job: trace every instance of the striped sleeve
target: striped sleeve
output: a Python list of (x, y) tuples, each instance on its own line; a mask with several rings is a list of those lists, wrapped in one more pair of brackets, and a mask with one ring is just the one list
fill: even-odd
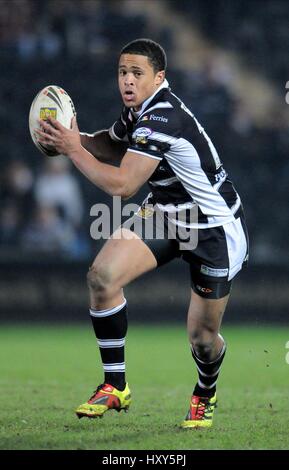
[(127, 131), (126, 117), (125, 113), (127, 112), (125, 107), (124, 108), (119, 119), (111, 126), (109, 130), (109, 134), (112, 140), (117, 141), (123, 141), (128, 142)]

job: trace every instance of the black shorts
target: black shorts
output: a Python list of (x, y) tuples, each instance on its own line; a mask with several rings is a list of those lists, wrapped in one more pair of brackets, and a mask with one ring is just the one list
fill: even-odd
[(232, 280), (247, 262), (248, 258), (248, 236), (242, 206), (233, 221), (221, 226), (204, 229), (190, 229), (192, 243), (185, 245), (178, 235), (173, 238), (169, 238), (167, 229), (162, 237), (156, 236), (157, 230), (154, 231), (154, 236), (146, 237), (145, 225), (148, 219), (152, 221), (151, 225), (155, 228), (163, 224), (163, 216), (160, 220), (158, 211), (141, 208), (121, 226), (127, 228), (137, 234), (149, 248), (157, 260), (158, 268), (176, 258), (181, 258), (190, 265), (191, 285), (193, 290), (202, 297), (210, 299), (219, 299), (230, 293)]

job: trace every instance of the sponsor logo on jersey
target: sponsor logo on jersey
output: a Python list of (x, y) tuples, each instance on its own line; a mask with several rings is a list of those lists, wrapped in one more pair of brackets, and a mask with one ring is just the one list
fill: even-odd
[(44, 108), (40, 108), (40, 119), (42, 120), (46, 120), (50, 117), (54, 118), (52, 119), (57, 119), (57, 109), (55, 108), (46, 107)]
[(205, 265), (201, 265), (201, 267), (200, 272), (208, 276), (217, 277), (224, 277), (228, 275), (228, 268), (224, 268), (218, 269), (209, 267)]
[(146, 127), (142, 127), (137, 129), (136, 129), (134, 133), (133, 132), (133, 137), (147, 137), (153, 133), (152, 129)]
[(145, 121), (149, 120), (149, 117), (148, 116), (144, 116), (141, 120), (141, 121)]
[(158, 122), (163, 122), (167, 123), (168, 121), (168, 119), (162, 116), (157, 116), (153, 114), (151, 114), (149, 118), (151, 120), (160, 121)]
[(132, 137), (135, 141), (135, 143), (147, 144), (146, 143), (148, 142), (148, 138), (150, 134), (151, 135), (153, 131), (150, 128), (142, 127), (140, 128), (139, 128), (133, 133)]

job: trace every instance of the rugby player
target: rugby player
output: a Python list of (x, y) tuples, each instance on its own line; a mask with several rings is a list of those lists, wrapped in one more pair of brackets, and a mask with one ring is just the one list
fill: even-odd
[[(98, 386), (90, 399), (75, 410), (78, 417), (99, 417), (109, 410), (127, 410), (131, 402), (130, 390), (126, 381), (124, 352), (127, 329), (127, 301), (122, 288), (139, 276), (178, 257), (190, 265), (191, 297), (187, 320), (187, 327), (192, 356), (197, 368), (198, 380), (193, 390), (188, 413), (181, 424), (183, 428), (211, 427), (216, 400), (216, 384), (226, 350), (226, 344), (220, 333), (221, 322), (230, 294), (233, 279), (247, 261), (248, 253), (248, 240), (241, 200), (233, 185), (211, 140), (194, 115), (171, 91), (166, 76), (166, 54), (160, 45), (149, 39), (137, 39), (126, 45), (120, 52), (118, 67), (119, 90), (124, 104), (120, 117), (109, 130), (102, 130), (90, 135), (79, 132), (75, 117), (70, 131), (52, 118), (47, 122), (40, 121), (39, 140), (43, 145), (52, 145), (61, 153), (68, 156), (76, 167), (94, 184), (109, 194), (127, 198), (133, 196), (146, 181), (152, 190), (143, 206), (133, 217), (130, 225), (124, 224), (109, 238), (94, 260), (87, 277), (90, 296), (90, 315), (100, 351), (104, 372), (104, 382)], [(165, 221), (165, 236), (145, 238), (136, 221), (149, 218), (155, 224)], [(184, 245), (180, 236), (168, 237), (170, 222), (197, 236), (197, 243)], [(176, 214), (184, 211), (186, 215), (179, 223)], [(150, 211), (146, 211), (145, 203), (150, 203)]]

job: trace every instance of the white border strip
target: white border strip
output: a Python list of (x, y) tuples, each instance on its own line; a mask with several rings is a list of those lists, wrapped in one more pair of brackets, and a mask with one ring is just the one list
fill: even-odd
[(206, 389), (210, 389), (214, 387), (216, 385), (217, 381), (217, 380), (212, 384), (210, 386), (203, 384), (200, 380), (199, 378), (198, 383), (198, 384), (201, 388)]
[(125, 370), (125, 363), (114, 363), (112, 364), (103, 364), (103, 368), (105, 372), (124, 372)]
[(167, 101), (165, 102), (161, 102), (155, 105), (150, 108), (146, 109), (139, 117), (139, 120), (141, 120), (140, 118), (145, 114), (146, 114), (152, 111), (153, 110), (160, 109), (173, 108), (173, 105)]
[(90, 315), (94, 317), (100, 317), (98, 318), (105, 317), (115, 314), (121, 310), (126, 304), (127, 303), (126, 298), (125, 300), (122, 304), (110, 309), (100, 310), (98, 311), (94, 309), (90, 308)]
[(216, 376), (218, 374), (219, 374), (221, 367), (221, 366), (219, 367), (217, 371), (212, 374), (207, 374), (202, 371), (196, 363), (196, 365), (197, 369), (200, 374), (204, 377), (207, 377), (208, 378)]
[(109, 129), (108, 131), (109, 133), (110, 138), (115, 141), (122, 141), (122, 139), (117, 136), (114, 131), (114, 127), (116, 123), (114, 123)]
[(134, 149), (130, 147), (128, 147), (127, 151), (128, 151), (140, 154), (156, 160), (160, 161), (164, 158), (162, 157), (156, 157), (144, 152), (139, 151)]
[(99, 339), (97, 340), (99, 347), (104, 348), (119, 348), (124, 346), (125, 344), (125, 338), (120, 338), (122, 339), (107, 339), (103, 340)]
[(151, 185), (156, 187), (157, 186), (167, 186), (171, 185), (171, 184), (179, 181), (180, 180), (176, 177), (171, 177), (169, 178), (157, 181), (151, 182)]

